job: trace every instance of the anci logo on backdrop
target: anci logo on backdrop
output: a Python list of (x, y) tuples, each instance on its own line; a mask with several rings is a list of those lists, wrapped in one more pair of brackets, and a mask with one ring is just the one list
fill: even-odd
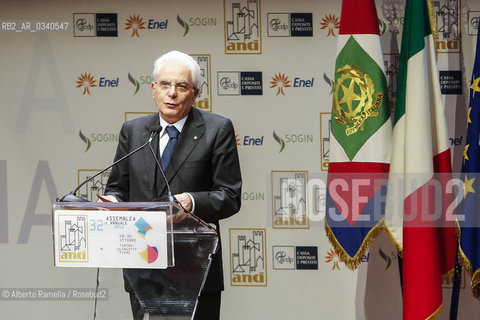
[(199, 94), (193, 105), (196, 108), (206, 111), (211, 112), (213, 107), (212, 102), (212, 95), (211, 90), (212, 86), (211, 73), (211, 54), (190, 54), (190, 56), (196, 60), (200, 67), (201, 73), (200, 72)]
[(118, 30), (117, 13), (74, 13), (74, 37), (118, 37)]
[(266, 229), (251, 229), (231, 228), (229, 237), (230, 243), (230, 258), (231, 272), (230, 274), (231, 286), (267, 286), (266, 250)]
[(77, 78), (76, 83), (76, 88), (83, 88), (82, 96), (86, 94), (91, 95), (93, 91), (89, 89), (97, 87), (100, 88), (117, 88), (119, 85), (119, 77), (113, 78), (103, 76), (99, 78), (98, 83), (94, 75), (88, 72), (85, 72), (80, 74)]
[[(401, 41), (400, 36), (400, 32), (403, 28), (404, 20), (404, 2), (399, 2), (395, 3), (391, 2), (382, 4), (382, 15), (379, 16), (379, 26), (383, 51), (383, 57), (385, 69), (390, 107), (393, 113), (396, 99), (397, 82), (399, 66), (399, 60), (400, 54), (398, 44)], [(332, 82), (332, 91), (334, 86)]]
[(307, 191), (308, 171), (271, 171), (271, 178), (272, 220), (272, 227), (275, 229), (309, 229), (309, 222), (307, 208)]
[(216, 26), (217, 22), (217, 18), (215, 17), (190, 17), (185, 20), (181, 18), (179, 14), (177, 14), (177, 21), (184, 30), (183, 37), (187, 35), (191, 28), (207, 27)]
[(268, 13), (267, 18), (268, 26), (267, 33), (269, 37), (313, 37), (313, 22), (312, 13)]
[(222, 71), (218, 71), (217, 74), (217, 79), (218, 83), (217, 85), (218, 95), (263, 95), (263, 87), (262, 72), (258, 72)]
[(225, 54), (262, 54), (261, 41), (261, 26), (260, 21), (261, 11), (260, 0), (224, 0), (224, 6), (225, 34), (224, 38), (225, 44)]
[(460, 19), (461, 15), (460, 6), (460, 1), (442, 0), (432, 1), (432, 9), (434, 12), (433, 17), (436, 17), (434, 23), (439, 31), (438, 34), (438, 38), (434, 40), (436, 49), (438, 53), (458, 53), (461, 51), (460, 42)]
[(331, 112), (320, 112), (320, 141), (321, 163), (321, 171), (328, 171), (329, 158), (330, 154), (330, 130)]
[(141, 16), (137, 14), (132, 14), (126, 19), (125, 26), (125, 30), (131, 31), (130, 37), (140, 37), (139, 31), (147, 29), (150, 30), (163, 30), (167, 29), (168, 25), (168, 19), (162, 20), (158, 20), (150, 18), (151, 19), (145, 19)]
[[(97, 201), (98, 199), (97, 195), (103, 195), (105, 191), (106, 185), (111, 172), (111, 170), (108, 170), (88, 181), (77, 191), (77, 195), (81, 197), (85, 198), (93, 202)], [(101, 169), (77, 169), (77, 183), (79, 184), (88, 179), (99, 172)]]
[(314, 86), (314, 82), (315, 78), (303, 79), (299, 77), (296, 77), (292, 80), (289, 79), (289, 76), (284, 73), (276, 73), (271, 78), (270, 84), (270, 88), (276, 89), (276, 95), (286, 95), (286, 90), (283, 89), (288, 87), (299, 88), (311, 88)]

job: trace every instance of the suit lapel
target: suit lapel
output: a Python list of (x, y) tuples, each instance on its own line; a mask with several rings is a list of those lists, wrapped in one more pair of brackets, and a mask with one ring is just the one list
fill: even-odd
[[(186, 161), (205, 132), (205, 123), (199, 111), (193, 108), (192, 109), (183, 128), (178, 141), (175, 147), (174, 153), (165, 173), (165, 174), (170, 184), (175, 175), (181, 167), (184, 162)], [(163, 193), (166, 186), (162, 180), (162, 186), (160, 195)]]
[[(154, 158), (150, 151), (150, 147), (146, 146), (142, 151), (143, 159), (143, 163), (145, 167), (145, 177), (149, 184), (149, 190), (154, 190), (155, 183), (155, 179), (150, 178), (154, 175), (156, 176), (157, 166)], [(141, 134), (141, 143), (147, 142), (150, 137), (151, 131), (155, 126), (159, 125), (159, 117), (158, 113), (153, 115), (145, 121), (145, 126)], [(158, 151), (159, 139), (157, 134), (152, 140), (151, 145), (153, 150), (158, 158)]]

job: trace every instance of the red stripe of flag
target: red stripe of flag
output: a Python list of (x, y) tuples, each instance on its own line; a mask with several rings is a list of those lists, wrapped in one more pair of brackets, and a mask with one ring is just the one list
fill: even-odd
[[(450, 155), (450, 150), (448, 149), (433, 157), (434, 169), (437, 174), (428, 182), (407, 197), (404, 202), (405, 217), (403, 233), (403, 319), (414, 320), (424, 320), (430, 317), (438, 315), (442, 304), (442, 275), (453, 269), (455, 261), (456, 239), (452, 221), (445, 221), (446, 210), (451, 203), (450, 194), (446, 192), (446, 185), (449, 179), (448, 173), (451, 172)], [(432, 183), (434, 179), (438, 180), (442, 188), (442, 221), (426, 221), (426, 214), (435, 214), (435, 199), (438, 194)], [(411, 219), (413, 214), (414, 219), (407, 221)]]
[[(341, 15), (341, 21), (339, 34), (375, 34), (379, 35), (379, 27), (375, 4), (374, 0), (369, 0), (370, 4), (368, 5), (364, 5), (369, 1), (346, 0), (343, 0)], [(362, 17), (361, 19), (362, 23), (358, 23), (358, 17)]]

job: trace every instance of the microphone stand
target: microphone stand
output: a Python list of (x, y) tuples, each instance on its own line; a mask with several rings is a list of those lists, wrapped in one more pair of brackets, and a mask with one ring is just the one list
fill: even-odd
[(128, 154), (117, 160), (110, 165), (105, 168), (94, 175), (88, 178), (84, 181), (76, 188), (71, 192), (60, 199), (59, 202), (89, 202), (89, 200), (82, 197), (76, 195), (76, 192), (84, 185), (89, 181), (96, 177), (120, 162), (134, 154), (145, 147), (145, 146), (149, 145), (155, 136), (161, 129), (157, 130), (152, 131), (151, 135), (148, 141)]

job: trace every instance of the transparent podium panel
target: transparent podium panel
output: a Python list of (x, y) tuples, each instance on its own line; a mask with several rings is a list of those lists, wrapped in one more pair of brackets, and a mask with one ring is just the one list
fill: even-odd
[[(53, 227), (55, 258), (55, 266), (63, 267), (122, 268), (126, 291), (130, 292), (130, 297), (136, 305), (134, 319), (147, 319), (192, 319), (199, 293), (203, 286), (210, 266), (212, 255), (217, 251), (219, 240), (216, 230), (197, 217), (184, 211), (178, 204), (171, 202), (145, 203), (109, 203), (105, 202), (93, 203), (70, 203), (56, 202), (53, 207)], [(162, 259), (166, 259), (157, 267), (150, 267)], [(97, 308), (102, 308), (100, 300)]]
[[(185, 213), (172, 216), (173, 231), (174, 261), (175, 267), (159, 270), (124, 269), (124, 276), (127, 287), (129, 284), (144, 311), (149, 313), (149, 319), (191, 319), (196, 305), (197, 298), (206, 278), (210, 265), (210, 255), (216, 252), (218, 245), (218, 236), (215, 230), (199, 219)], [(143, 319), (143, 313), (135, 314), (135, 319)]]

